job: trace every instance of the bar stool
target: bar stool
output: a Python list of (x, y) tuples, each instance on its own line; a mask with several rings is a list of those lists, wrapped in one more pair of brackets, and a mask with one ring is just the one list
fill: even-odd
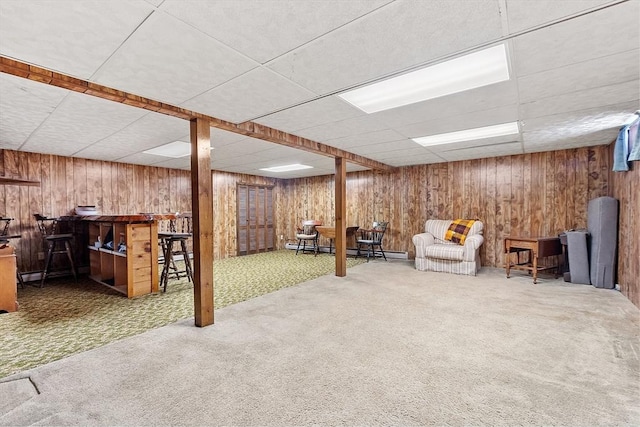
[(46, 277), (49, 276), (52, 259), (55, 254), (66, 254), (70, 262), (72, 274), (77, 283), (77, 274), (75, 266), (71, 244), (73, 238), (73, 234), (61, 234), (57, 233), (58, 218), (51, 218), (38, 214), (33, 214), (37, 225), (47, 246), (47, 253), (45, 257), (45, 266), (42, 275), (40, 287), (43, 288)]
[[(0, 244), (4, 243), (8, 243), (10, 239), (18, 239), (22, 236), (18, 234), (14, 235), (10, 235), (8, 234), (10, 222), (15, 218), (5, 217), (0, 217)], [(17, 279), (22, 289), (24, 289), (25, 285), (20, 271), (17, 268), (16, 271)]]
[[(163, 250), (164, 262), (160, 280), (160, 284), (163, 288), (163, 292), (166, 292), (166, 288), (169, 280), (169, 275), (173, 274), (175, 278), (186, 277), (190, 283), (193, 281), (193, 273), (187, 243), (188, 239), (192, 237), (192, 217), (191, 213), (184, 213), (176, 216), (176, 219), (170, 221), (168, 232), (159, 232), (158, 235)], [(174, 256), (182, 256), (185, 264), (184, 270), (178, 270), (175, 261)]]

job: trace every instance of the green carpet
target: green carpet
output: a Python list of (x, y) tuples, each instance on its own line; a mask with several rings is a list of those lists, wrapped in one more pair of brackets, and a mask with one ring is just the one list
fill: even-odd
[[(0, 378), (50, 362), (189, 317), (194, 316), (193, 287), (185, 278), (170, 281), (166, 292), (129, 299), (105, 286), (96, 283), (87, 278), (80, 278), (77, 284), (68, 278), (50, 279), (42, 289), (27, 285), (25, 289), (18, 289), (19, 312), (0, 314)], [(310, 254), (296, 255), (291, 249), (226, 259), (214, 262), (214, 305), (217, 309), (287, 287), (292, 286), (335, 271), (335, 259), (333, 255), (321, 254), (316, 257)], [(347, 266), (351, 267), (367, 260), (347, 258)]]

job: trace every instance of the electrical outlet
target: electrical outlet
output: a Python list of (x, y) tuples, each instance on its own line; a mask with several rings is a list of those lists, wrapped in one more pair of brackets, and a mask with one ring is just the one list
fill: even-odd
[(284, 240), (284, 237), (281, 233), (280, 238), (280, 240)]
[(44, 252), (38, 252), (37, 256), (38, 258), (38, 260), (44, 260), (45, 257)]

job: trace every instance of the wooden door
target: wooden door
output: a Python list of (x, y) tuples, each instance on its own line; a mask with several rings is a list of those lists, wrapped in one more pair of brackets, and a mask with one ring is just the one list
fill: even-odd
[(237, 188), (237, 227), (238, 255), (243, 255), (273, 250), (274, 246), (273, 195), (273, 187), (256, 185), (239, 184)]

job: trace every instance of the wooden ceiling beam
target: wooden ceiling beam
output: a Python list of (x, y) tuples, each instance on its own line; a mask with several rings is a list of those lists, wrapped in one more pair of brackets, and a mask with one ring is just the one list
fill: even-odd
[(59, 87), (69, 90), (128, 105), (187, 120), (200, 119), (208, 121), (212, 127), (240, 134), (297, 149), (333, 158), (338, 157), (343, 158), (348, 161), (374, 170), (390, 171), (396, 168), (393, 166), (330, 146), (253, 122), (246, 122), (237, 124), (168, 104), (160, 102), (49, 70), (2, 56), (0, 56), (0, 72)]

